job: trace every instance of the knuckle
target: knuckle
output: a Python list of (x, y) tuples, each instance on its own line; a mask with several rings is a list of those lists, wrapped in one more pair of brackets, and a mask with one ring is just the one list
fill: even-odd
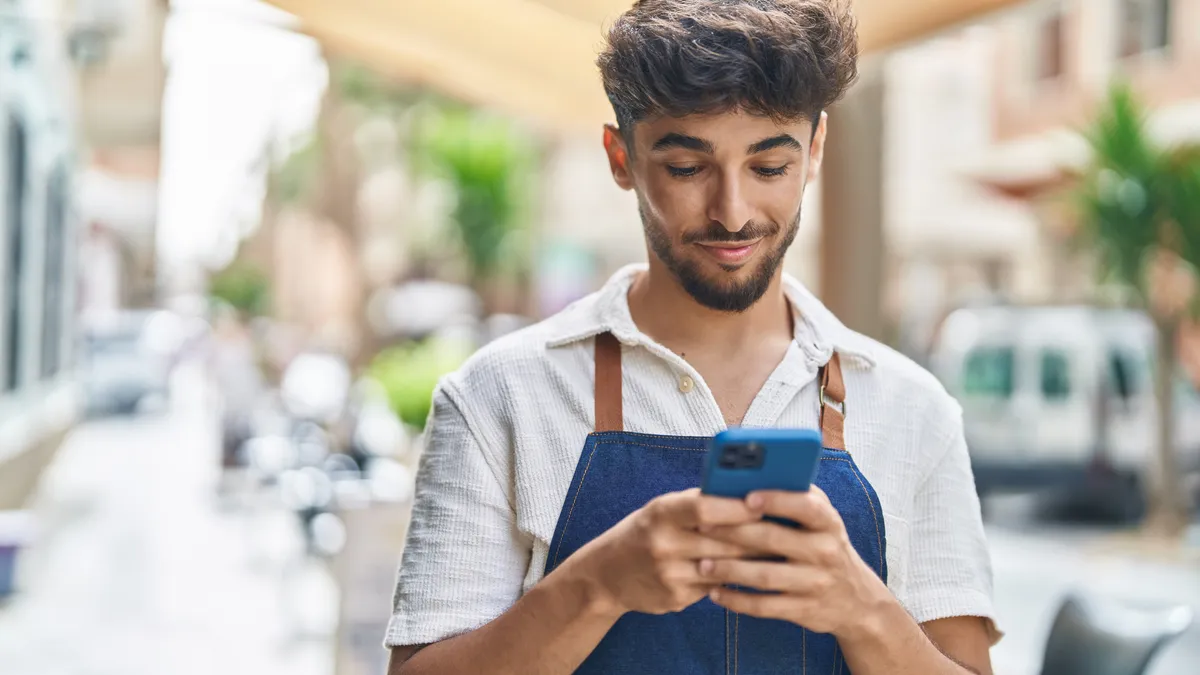
[(823, 563), (828, 564), (835, 562), (838, 558), (840, 553), (840, 548), (835, 540), (826, 538), (820, 540), (816, 547), (815, 551), (819, 561)]
[(660, 534), (656, 533), (652, 533), (647, 537), (646, 549), (651, 558), (657, 561), (664, 561), (670, 558), (672, 548), (666, 538)]
[(822, 574), (818, 575), (815, 575), (812, 580), (814, 591), (819, 594), (823, 594), (829, 592), (833, 587), (833, 579), (829, 575)]

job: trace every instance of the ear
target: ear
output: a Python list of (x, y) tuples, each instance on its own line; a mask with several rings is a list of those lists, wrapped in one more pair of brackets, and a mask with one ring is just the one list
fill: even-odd
[(605, 125), (603, 140), (605, 150), (609, 159), (610, 167), (614, 180), (618, 186), (625, 190), (631, 190), (634, 186), (633, 178), (629, 164), (630, 160), (624, 138), (617, 128), (612, 125)]
[(806, 179), (806, 184), (810, 183), (818, 177), (822, 166), (827, 134), (828, 114), (823, 111), (820, 115), (810, 148), (809, 169)]

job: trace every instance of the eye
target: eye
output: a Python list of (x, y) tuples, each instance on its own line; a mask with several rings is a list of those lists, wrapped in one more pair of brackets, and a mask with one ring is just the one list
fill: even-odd
[(767, 178), (781, 177), (787, 174), (790, 164), (785, 164), (778, 167), (759, 167), (754, 170), (761, 176)]
[(695, 176), (700, 172), (701, 168), (697, 166), (687, 167), (680, 167), (668, 165), (666, 167), (669, 174), (674, 177), (679, 178), (687, 178)]

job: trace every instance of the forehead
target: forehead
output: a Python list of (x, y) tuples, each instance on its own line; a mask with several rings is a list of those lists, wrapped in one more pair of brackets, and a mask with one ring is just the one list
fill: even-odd
[(661, 137), (672, 133), (699, 138), (709, 142), (717, 152), (733, 149), (743, 149), (756, 142), (784, 134), (790, 135), (802, 143), (806, 143), (811, 137), (813, 122), (803, 118), (792, 121), (778, 121), (766, 116), (739, 111), (681, 117), (660, 116), (640, 121), (634, 125), (634, 142), (639, 149), (651, 148)]

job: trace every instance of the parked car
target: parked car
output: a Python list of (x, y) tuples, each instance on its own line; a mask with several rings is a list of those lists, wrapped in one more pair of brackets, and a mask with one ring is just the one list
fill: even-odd
[(162, 402), (168, 398), (168, 381), (175, 337), (173, 314), (157, 311), (124, 311), (91, 320), (84, 329), (82, 368), (89, 414), (131, 414), (152, 400)]
[[(1085, 498), (1108, 514), (1130, 517), (1140, 509), (1142, 478), (1156, 451), (1158, 411), (1153, 386), (1155, 335), (1150, 319), (1138, 312), (1081, 306), (991, 306), (957, 309), (946, 318), (935, 338), (929, 366), (963, 406), (965, 427), (979, 494), (1000, 490), (1060, 489)], [(1176, 440), (1181, 466), (1189, 472), (1200, 468), (1200, 396), (1180, 373), (1176, 383)]]

